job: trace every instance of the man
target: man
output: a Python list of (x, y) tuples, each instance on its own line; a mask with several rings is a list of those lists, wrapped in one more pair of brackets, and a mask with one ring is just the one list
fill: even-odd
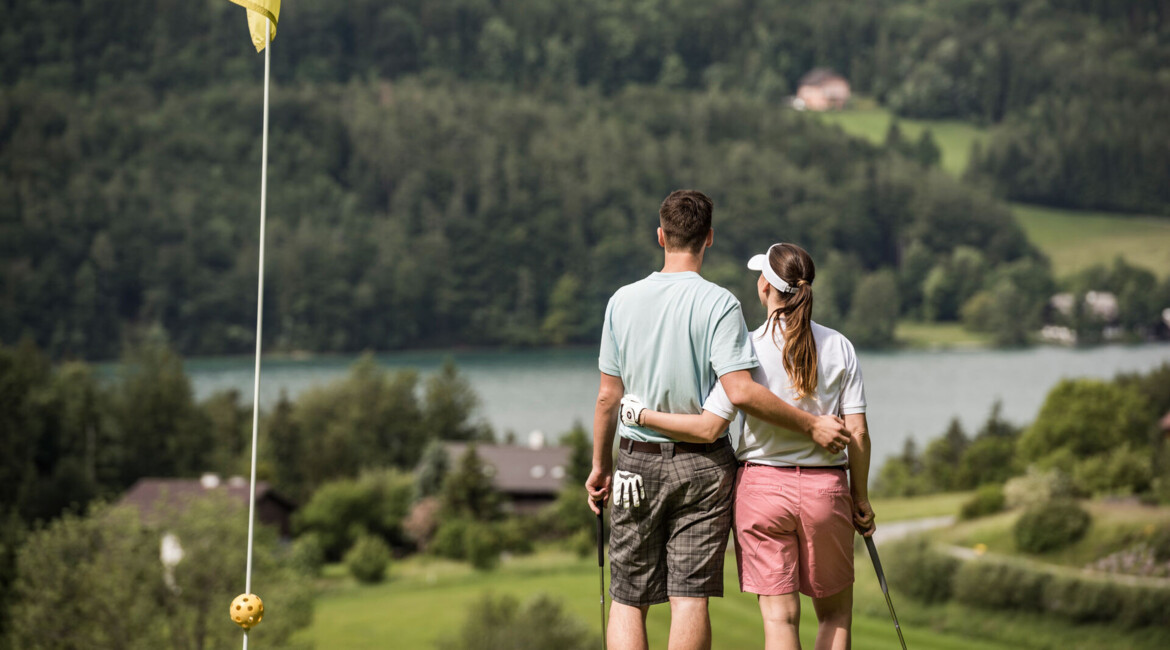
[[(705, 399), (718, 379), (734, 406), (750, 414), (807, 434), (818, 444), (835, 452), (849, 443), (843, 421), (833, 416), (814, 416), (794, 408), (753, 380), (749, 371), (758, 365), (738, 301), (726, 290), (699, 277), (705, 251), (713, 242), (712, 201), (700, 192), (680, 189), (668, 196), (661, 206), (657, 242), (665, 249), (663, 270), (617, 291), (607, 305), (599, 357), (601, 378), (594, 419), (593, 468), (586, 484), (591, 507), (596, 514), (614, 491), (615, 505), (611, 522), (611, 608), (607, 640), (612, 650), (649, 650), (644, 621), (650, 605), (669, 601), (671, 608), (670, 650), (707, 650), (712, 646), (707, 598), (723, 596), (723, 563), (731, 522), (731, 497), (737, 462), (725, 430), (714, 443), (673, 440), (649, 429), (618, 423), (619, 401), (626, 392), (639, 396), (648, 408), (671, 413), (700, 413)], [(621, 435), (615, 475), (612, 451), (615, 432)]]

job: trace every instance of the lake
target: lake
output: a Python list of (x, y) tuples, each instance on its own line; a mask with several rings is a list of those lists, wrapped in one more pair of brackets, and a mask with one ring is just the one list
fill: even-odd
[[(969, 349), (937, 351), (861, 352), (859, 356), (865, 381), (875, 464), (900, 450), (907, 436), (921, 443), (941, 435), (951, 418), (956, 416), (970, 434), (983, 423), (996, 400), (1001, 402), (1005, 419), (1021, 425), (1032, 420), (1050, 388), (1062, 378), (1084, 377), (1109, 378), (1120, 372), (1147, 371), (1170, 360), (1170, 343), (1078, 349), (1040, 347), (1022, 350)], [(554, 350), (398, 353), (375, 357), (386, 368), (418, 368), (423, 374), (435, 371), (449, 355), (483, 400), (479, 414), (500, 434), (513, 430), (522, 441), (535, 429), (554, 439), (577, 420), (589, 427), (598, 384), (596, 349), (558, 349)], [(265, 359), (262, 370), (261, 407), (270, 407), (284, 390), (294, 399), (301, 391), (342, 377), (356, 356), (325, 356), (302, 360), (282, 358)], [(238, 389), (250, 402), (253, 376), (253, 358), (189, 359), (185, 365), (199, 399), (223, 389)]]

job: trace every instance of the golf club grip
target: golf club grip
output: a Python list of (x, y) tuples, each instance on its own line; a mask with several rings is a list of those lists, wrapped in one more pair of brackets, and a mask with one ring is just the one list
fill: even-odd
[(599, 511), (597, 515), (597, 541), (598, 567), (604, 566), (604, 536), (603, 509), (604, 501), (595, 502), (598, 507)]

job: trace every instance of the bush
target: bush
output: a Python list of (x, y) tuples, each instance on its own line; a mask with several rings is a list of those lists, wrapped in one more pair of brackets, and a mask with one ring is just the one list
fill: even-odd
[(457, 560), (465, 560), (471, 563), (476, 569), (487, 570), (494, 568), (498, 563), (500, 554), (505, 550), (505, 540), (500, 527), (489, 523), (472, 521), (464, 518), (454, 518), (443, 522), (439, 527), (431, 543), (430, 551), (439, 556)]
[(1061, 548), (1076, 542), (1083, 538), (1091, 522), (1090, 514), (1072, 500), (1058, 500), (1030, 508), (1016, 521), (1013, 531), (1017, 547), (1022, 551), (1029, 553), (1043, 553)]
[(1152, 458), (1151, 454), (1137, 450), (1126, 444), (1106, 453), (1098, 454), (1078, 461), (1073, 467), (1072, 479), (1078, 490), (1086, 494), (1097, 495), (1128, 495), (1146, 492), (1150, 490), (1153, 477)]
[(464, 530), (464, 541), (466, 557), (476, 570), (490, 570), (495, 568), (498, 564), (503, 545), (498, 529), (490, 525), (481, 523), (473, 523)]
[(325, 562), (325, 549), (318, 534), (308, 533), (299, 537), (293, 542), (289, 558), (289, 562), (292, 568), (307, 576), (318, 577)]
[(497, 598), (488, 593), (483, 599), (471, 607), (468, 617), (457, 637), (443, 640), (439, 645), (440, 650), (546, 650), (553, 647), (559, 650), (591, 650), (599, 645), (599, 638), (589, 631), (583, 623), (565, 612), (561, 603), (544, 594), (537, 595), (521, 608), (515, 598), (507, 596)]
[(1035, 611), (1043, 611), (1044, 603), (1042, 598), (1049, 579), (1048, 574), (1036, 571), (1020, 564), (979, 559), (964, 563), (954, 576), (954, 595), (956, 600), (965, 604), (990, 608)]
[(1069, 576), (1052, 576), (1045, 588), (1043, 597), (1045, 610), (1052, 613), (1076, 622), (1110, 621), (1116, 618), (1122, 598), (1123, 586), (1102, 580), (1087, 580)]
[(316, 490), (308, 503), (300, 509), (293, 520), (298, 533), (313, 532), (318, 534), (328, 559), (336, 560), (364, 534), (379, 536), (397, 545), (406, 546), (407, 540), (401, 524), (408, 514), (413, 494), (413, 477), (393, 470), (369, 472), (356, 479), (345, 479), (326, 483)]
[(1004, 485), (1005, 504), (1008, 508), (1037, 506), (1052, 500), (1070, 498), (1075, 495), (1075, 489), (1070, 479), (1057, 468), (1042, 470), (1030, 465), (1025, 475), (1009, 479)]
[(1005, 499), (1003, 487), (996, 484), (988, 484), (980, 487), (972, 497), (962, 505), (959, 515), (960, 520), (968, 520), (1000, 512), (1004, 509)]
[(439, 525), (429, 547), (429, 551), (438, 556), (456, 560), (466, 560), (466, 549), (465, 545), (466, 529), (473, 523), (465, 518), (452, 518), (444, 521)]
[(1165, 523), (1155, 529), (1150, 539), (1150, 544), (1155, 560), (1159, 562), (1166, 562), (1170, 561), (1170, 523)]
[(366, 535), (359, 538), (352, 548), (346, 553), (344, 561), (351, 575), (359, 582), (369, 584), (378, 583), (383, 580), (391, 558), (389, 546), (380, 538), (370, 535)]
[(960, 565), (960, 560), (931, 548), (927, 540), (919, 537), (901, 541), (890, 545), (889, 552), (883, 554), (890, 583), (893, 587), (924, 602), (941, 602), (949, 599), (952, 595), (954, 576)]

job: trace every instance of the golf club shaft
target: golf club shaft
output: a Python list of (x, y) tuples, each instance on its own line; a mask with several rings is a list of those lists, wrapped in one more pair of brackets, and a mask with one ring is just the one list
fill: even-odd
[(599, 574), (600, 594), (601, 630), (602, 646), (603, 650), (607, 650), (607, 642), (606, 638), (607, 630), (605, 608), (604, 553), (604, 528), (603, 513), (604, 501), (598, 501), (594, 503), (598, 506), (597, 521), (597, 543)]
[(862, 538), (864, 539), (888, 607), (900, 642), (903, 650), (907, 650), (906, 644), (890, 597), (886, 580), (874, 541), (871, 537), (867, 536)]

